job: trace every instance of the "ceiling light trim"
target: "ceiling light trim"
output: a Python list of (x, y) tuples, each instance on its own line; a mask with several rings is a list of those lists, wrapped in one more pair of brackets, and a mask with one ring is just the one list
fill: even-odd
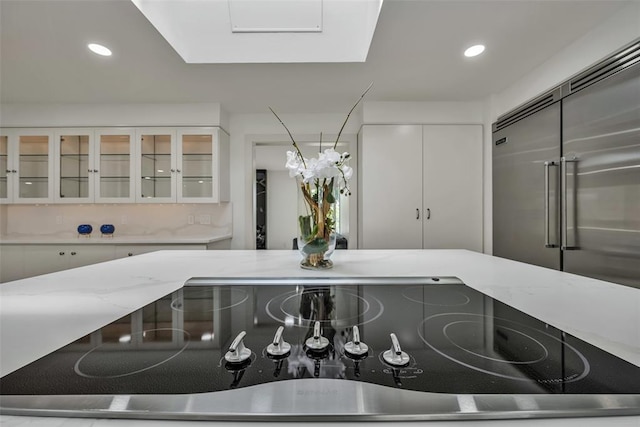
[(103, 45), (96, 43), (91, 43), (87, 44), (88, 49), (95, 54), (106, 57), (112, 56), (112, 52), (110, 49)]

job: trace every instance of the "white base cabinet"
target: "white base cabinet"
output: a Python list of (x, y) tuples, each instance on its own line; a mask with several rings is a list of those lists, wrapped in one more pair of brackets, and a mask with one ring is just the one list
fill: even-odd
[(110, 245), (39, 245), (24, 245), (14, 246), (14, 251), (17, 248), (22, 248), (23, 265), (22, 278), (35, 276), (59, 271), (105, 261), (113, 260), (114, 248)]
[(358, 139), (358, 187), (359, 249), (468, 249), (481, 252), (483, 238), (482, 129), (482, 125), (364, 125)]
[(117, 245), (115, 248), (115, 259), (127, 257), (163, 250), (207, 250), (207, 244), (182, 244), (180, 245)]
[(121, 245), (115, 244), (89, 244), (67, 245), (45, 244), (8, 244), (0, 245), (0, 283), (26, 278), (112, 260), (161, 250), (202, 250), (211, 249), (217, 244), (224, 247), (227, 240), (213, 244), (176, 244), (172, 245), (152, 244)]
[(0, 245), (0, 282), (5, 282), (19, 279), (24, 277), (24, 253), (23, 246), (9, 245)]

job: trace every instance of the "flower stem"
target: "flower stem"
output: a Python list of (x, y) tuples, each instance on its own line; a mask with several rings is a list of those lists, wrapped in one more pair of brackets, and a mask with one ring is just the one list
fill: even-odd
[(282, 125), (286, 130), (287, 131), (289, 136), (292, 141), (293, 145), (297, 152), (299, 157), (302, 162), (306, 170), (306, 163), (300, 149), (299, 148), (296, 142), (288, 128), (276, 113), (271, 107), (268, 107)]
[(347, 115), (345, 120), (341, 127), (336, 140), (333, 147), (335, 151), (339, 140), (344, 128), (349, 120), (350, 116), (356, 107), (361, 101), (373, 85), (373, 82), (372, 82), (357, 101), (351, 109)]

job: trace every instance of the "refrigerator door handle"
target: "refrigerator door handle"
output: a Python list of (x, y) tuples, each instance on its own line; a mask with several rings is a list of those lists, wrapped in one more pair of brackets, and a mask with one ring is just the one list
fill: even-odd
[[(558, 163), (553, 161), (545, 161), (544, 164), (545, 171), (544, 188), (544, 202), (545, 216), (544, 220), (545, 228), (545, 248), (555, 248), (559, 246), (557, 242), (551, 243), (550, 238), (550, 209), (549, 204), (550, 190), (549, 179), (550, 166), (558, 167)], [(557, 234), (556, 237), (557, 240)]]
[[(568, 195), (567, 186), (567, 163), (573, 163), (577, 165), (578, 159), (574, 157), (571, 158), (561, 157), (560, 161), (561, 165), (562, 189), (562, 231), (561, 250), (576, 250), (580, 248), (575, 245), (577, 232), (577, 228), (574, 220), (573, 234), (574, 232), (573, 240), (574, 244), (570, 245), (568, 241), (568, 200), (567, 193)], [(577, 203), (576, 197), (574, 194), (574, 213), (575, 211), (575, 207)]]

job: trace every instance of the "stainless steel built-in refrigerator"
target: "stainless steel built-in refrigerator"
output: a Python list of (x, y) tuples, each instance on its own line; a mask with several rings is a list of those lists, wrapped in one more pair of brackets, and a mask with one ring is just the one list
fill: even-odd
[(493, 241), (494, 255), (640, 288), (640, 41), (624, 49), (551, 91), (499, 118), (493, 126)]

